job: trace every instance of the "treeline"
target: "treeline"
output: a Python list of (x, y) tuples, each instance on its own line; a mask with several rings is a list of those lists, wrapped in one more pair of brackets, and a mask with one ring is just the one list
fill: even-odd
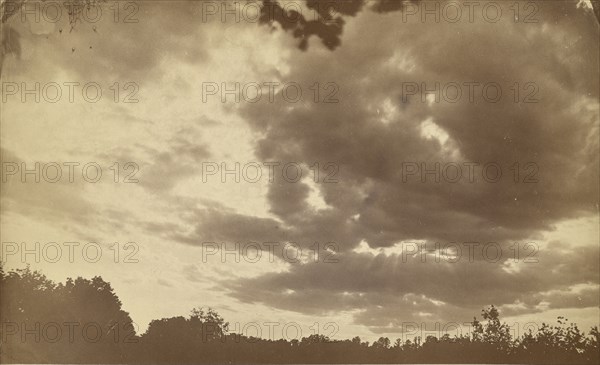
[(151, 321), (146, 333), (136, 334), (134, 324), (110, 285), (98, 276), (90, 280), (81, 278), (56, 284), (37, 271), (27, 269), (5, 272), (0, 265), (0, 363), (146, 363), (160, 364), (171, 363), (187, 364), (198, 363), (444, 363), (520, 363), (553, 364), (600, 364), (600, 334), (596, 326), (587, 334), (579, 330), (575, 324), (568, 324), (561, 318), (556, 326), (543, 325), (537, 330), (513, 339), (508, 325), (500, 321), (498, 310), (492, 306), (482, 311), (483, 321), (473, 320), (470, 335), (417, 338), (403, 342), (399, 340), (392, 344), (388, 338), (382, 338), (370, 344), (357, 337), (350, 340), (333, 340), (321, 335), (313, 335), (297, 340), (270, 340), (229, 333), (228, 323), (216, 312), (211, 310), (194, 309), (188, 317), (174, 317)]

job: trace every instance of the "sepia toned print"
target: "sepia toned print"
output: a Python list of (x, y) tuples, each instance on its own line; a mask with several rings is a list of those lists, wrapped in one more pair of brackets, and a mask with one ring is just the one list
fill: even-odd
[(600, 2), (589, 0), (0, 0), (0, 363), (101, 364), (389, 364), (600, 364)]

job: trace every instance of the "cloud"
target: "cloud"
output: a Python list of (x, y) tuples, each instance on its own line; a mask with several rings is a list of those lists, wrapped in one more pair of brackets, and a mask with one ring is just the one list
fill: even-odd
[[(373, 247), (389, 247), (403, 240), (425, 240), (429, 242), (498, 242), (506, 249), (511, 242), (540, 238), (564, 220), (597, 214), (599, 163), (597, 84), (596, 69), (598, 62), (597, 27), (588, 14), (568, 5), (543, 5), (536, 24), (520, 24), (506, 16), (498, 23), (401, 23), (396, 13), (361, 12), (346, 19), (340, 46), (333, 51), (312, 44), (306, 52), (297, 51), (289, 58), (287, 79), (305, 85), (333, 80), (339, 87), (337, 104), (305, 102), (290, 104), (277, 97), (274, 104), (265, 102), (244, 105), (239, 113), (261, 138), (254, 151), (261, 160), (298, 162), (308, 165), (333, 161), (339, 165), (338, 183), (317, 185), (329, 209), (322, 211), (311, 210), (307, 204), (308, 189), (302, 182), (271, 184), (267, 196), (271, 211), (283, 224), (222, 211), (201, 214), (197, 232), (235, 241), (284, 239), (308, 242), (325, 238), (339, 243), (341, 264), (335, 265), (314, 264), (293, 266), (289, 272), (273, 273), (246, 280), (227, 282), (235, 298), (249, 302), (258, 301), (279, 308), (306, 313), (363, 309), (354, 319), (368, 326), (385, 326), (397, 318), (422, 312), (441, 318), (461, 315), (487, 304), (508, 305), (520, 299), (529, 313), (545, 301), (564, 308), (599, 304), (592, 298), (595, 288), (559, 301), (553, 290), (563, 291), (574, 285), (598, 284), (597, 249), (587, 248), (590, 252), (568, 250), (568, 262), (554, 250), (562, 249), (559, 244), (544, 245), (545, 255), (538, 265), (512, 272), (500, 264), (481, 262), (437, 266), (399, 263), (397, 257), (371, 257), (350, 253), (364, 239)], [(441, 182), (403, 181), (402, 162), (422, 162), (431, 168), (435, 163), (468, 162), (499, 165), (503, 174), (499, 182), (486, 182), (479, 174), (476, 182)], [(498, 102), (490, 102), (480, 93), (471, 101), (464, 94), (458, 103), (422, 101), (420, 95), (404, 98), (402, 86), (406, 81), (429, 85), (467, 82), (498, 83), (504, 93)], [(524, 104), (522, 92), (535, 90), (538, 102)], [(510, 88), (516, 84), (521, 92), (516, 103)], [(523, 183), (526, 174), (534, 174), (536, 183)], [(520, 174), (516, 183), (513, 170), (517, 162)], [(394, 111), (382, 116), (386, 106)]]
[[(336, 264), (315, 263), (291, 265), (289, 272), (269, 273), (257, 278), (237, 280), (222, 280), (236, 299), (251, 303), (263, 303), (282, 309), (308, 314), (361, 310), (354, 318), (356, 323), (368, 326), (385, 326), (396, 323), (387, 330), (399, 330), (403, 321), (431, 321), (468, 320), (483, 307), (490, 304), (502, 306), (504, 315), (512, 315), (541, 312), (540, 306), (545, 304), (545, 308), (581, 308), (599, 306), (597, 260), (600, 253), (597, 247), (573, 248), (557, 242), (553, 242), (541, 248), (538, 263), (523, 263), (520, 272), (509, 272), (503, 269), (504, 265), (481, 260), (469, 263), (465, 258), (456, 264), (446, 261), (436, 262), (430, 257), (428, 262), (422, 262), (419, 256), (414, 257), (398, 255), (342, 254)], [(523, 304), (517, 307), (511, 306), (515, 301)], [(419, 313), (431, 313), (424, 319)]]
[[(340, 165), (340, 184), (320, 186), (324, 199), (338, 214), (349, 216), (359, 213), (363, 232), (370, 242), (386, 245), (405, 238), (455, 238), (466, 233), (474, 236), (519, 239), (551, 228), (554, 222), (596, 210), (598, 191), (594, 187), (598, 174), (598, 109), (592, 100), (597, 94), (597, 83), (588, 87), (597, 56), (578, 58), (577, 65), (566, 61), (570, 54), (588, 54), (590, 36), (567, 32), (569, 27), (555, 29), (548, 23), (526, 26), (511, 24), (396, 24), (396, 17), (362, 13), (347, 26), (346, 45), (332, 53), (333, 60), (299, 53), (293, 60), (288, 78), (302, 85), (310, 85), (324, 76), (339, 83), (339, 104), (291, 105), (287, 112), (271, 113), (286, 102), (280, 100), (275, 106), (264, 103), (248, 105), (243, 112), (244, 118), (264, 137), (257, 145), (256, 153), (265, 160), (297, 161), (309, 164), (315, 161), (333, 161)], [(458, 149), (461, 161), (501, 165), (503, 176), (499, 183), (469, 182), (430, 184), (402, 182), (402, 162), (425, 162), (429, 168), (436, 162), (455, 162), (435, 139), (423, 138), (421, 127), (425, 120), (432, 121)], [(497, 103), (486, 102), (480, 95), (473, 103), (464, 98), (458, 103), (423, 103), (415, 97), (402, 104), (401, 85), (409, 79), (429, 84), (454, 82), (499, 82), (506, 95)], [(273, 213), (295, 208), (306, 198), (300, 192), (301, 185), (272, 185), (269, 197)], [(533, 81), (539, 88), (539, 103), (515, 104), (509, 89), (515, 82), (522, 86)], [(521, 170), (529, 162), (535, 163), (537, 184), (514, 183), (510, 168), (519, 162)], [(339, 191), (360, 190), (369, 198), (348, 207), (338, 201)], [(398, 110), (397, 117), (387, 124), (380, 122), (378, 112), (383, 100), (391, 100)], [(411, 61), (415, 68), (404, 70), (391, 63), (399, 54)], [(497, 26), (508, 26), (508, 31), (498, 34)], [(464, 41), (457, 45), (453, 40), (458, 33)], [(506, 61), (501, 55), (507, 52), (515, 55)], [(571, 46), (567, 52), (562, 45), (566, 39)], [(377, 67), (378, 73), (369, 72)]]

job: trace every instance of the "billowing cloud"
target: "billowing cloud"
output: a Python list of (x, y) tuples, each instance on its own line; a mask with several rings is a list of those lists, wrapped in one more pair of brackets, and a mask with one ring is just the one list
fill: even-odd
[[(539, 5), (538, 23), (522, 24), (507, 16), (498, 22), (400, 22), (398, 13), (361, 12), (355, 17), (346, 17), (340, 46), (332, 52), (316, 43), (288, 58), (290, 71), (286, 78), (304, 86), (333, 81), (339, 88), (337, 104), (311, 102), (290, 103), (281, 98), (244, 106), (241, 114), (262, 138), (256, 145), (256, 155), (267, 161), (293, 161), (304, 164), (334, 162), (339, 165), (338, 184), (317, 184), (328, 209), (310, 210), (305, 183), (272, 183), (268, 196), (271, 211), (288, 229), (283, 233), (251, 219), (232, 214), (215, 222), (214, 212), (200, 220), (199, 227), (233, 241), (255, 240), (264, 237), (303, 241), (328, 239), (340, 243), (340, 265), (313, 264), (296, 266), (291, 271), (230, 283), (235, 297), (252, 302), (257, 300), (283, 309), (306, 312), (364, 309), (355, 319), (367, 325), (381, 325), (395, 315), (418, 312), (406, 296), (416, 296), (446, 303), (429, 308), (441, 318), (458, 313), (455, 308), (473, 310), (486, 304), (510, 304), (521, 300), (531, 312), (545, 300), (558, 307), (597, 306), (597, 247), (590, 252), (568, 249), (568, 261), (556, 266), (564, 258), (556, 251), (560, 244), (541, 244), (541, 262), (515, 274), (500, 264), (481, 262), (440, 265), (400, 264), (397, 257), (365, 257), (351, 252), (363, 239), (372, 247), (389, 247), (403, 240), (454, 242), (499, 242), (505, 250), (511, 242), (538, 239), (562, 220), (597, 214), (598, 194), (598, 91), (597, 68), (598, 60), (597, 25), (591, 16), (573, 4)], [(421, 99), (421, 93), (407, 96), (407, 82), (432, 89), (439, 83), (439, 101), (434, 95)], [(441, 163), (439, 184), (433, 175), (406, 175), (408, 163), (431, 169)], [(451, 162), (462, 166), (463, 180), (450, 183), (441, 170)], [(503, 171), (497, 182), (486, 181), (483, 168), (490, 163)], [(443, 91), (448, 84), (460, 85), (463, 94), (456, 103)], [(481, 89), (492, 82), (502, 90), (502, 96), (492, 101)], [(578, 295), (557, 297), (574, 285), (593, 285)], [(474, 182), (466, 181), (464, 163), (474, 163)], [(478, 83), (470, 101), (466, 83)], [(400, 313), (389, 309), (399, 306), (404, 308)], [(230, 234), (239, 228), (243, 234)]]

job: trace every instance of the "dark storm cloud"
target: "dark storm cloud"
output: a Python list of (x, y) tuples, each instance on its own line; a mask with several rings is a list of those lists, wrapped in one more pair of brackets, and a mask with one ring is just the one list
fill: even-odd
[[(288, 112), (272, 113), (273, 105), (248, 105), (244, 115), (252, 126), (267, 136), (257, 145), (257, 154), (264, 159), (307, 162), (316, 161), (334, 161), (340, 165), (340, 184), (334, 185), (320, 184), (325, 201), (346, 218), (361, 212), (360, 223), (368, 238), (376, 238), (368, 234), (378, 232), (384, 245), (406, 238), (456, 239), (456, 235), (469, 234), (474, 236), (519, 239), (550, 228), (560, 219), (575, 217), (585, 211), (594, 212), (597, 204), (598, 150), (597, 110), (586, 109), (583, 98), (597, 95), (598, 81), (591, 81), (599, 57), (588, 52), (598, 47), (587, 42), (598, 28), (577, 29), (567, 26), (554, 29), (552, 25), (476, 24), (403, 24), (395, 27), (395, 32), (370, 32), (380, 45), (363, 38), (338, 49), (328, 60), (298, 53), (289, 79), (307, 86), (325, 74), (328, 80), (336, 80), (340, 87), (340, 104), (317, 104), (294, 106)], [(411, 183), (401, 181), (401, 162), (461, 162), (445, 152), (437, 141), (422, 139), (420, 126), (429, 117), (443, 129), (459, 149), (461, 161), (500, 164), (504, 175), (498, 183)], [(505, 94), (498, 103), (485, 102), (480, 96), (473, 104), (464, 99), (455, 104), (440, 102), (430, 106), (415, 97), (407, 103), (401, 103), (401, 84), (409, 80), (428, 84), (471, 81), (500, 83)], [(305, 195), (290, 193), (300, 188), (289, 184), (287, 194), (277, 185), (269, 196), (273, 213), (302, 204)], [(364, 192), (370, 197), (348, 209), (338, 209), (337, 193), (342, 185), (349, 190), (366, 182), (371, 184)], [(515, 104), (508, 88), (514, 83), (524, 84), (531, 81), (538, 85), (540, 102), (532, 104)], [(515, 163), (534, 162), (539, 167), (538, 184), (514, 184), (509, 168)], [(377, 109), (388, 96), (399, 111), (394, 121), (388, 124), (378, 121)], [(399, 54), (407, 58), (415, 65), (412, 71), (397, 69), (393, 57)], [(377, 20), (394, 30), (394, 18), (388, 16)], [(359, 15), (355, 27), (370, 27)], [(498, 33), (499, 26), (508, 27), (506, 31)]]
[[(307, 204), (308, 189), (302, 184), (271, 184), (268, 199), (272, 213), (282, 220), (257, 219), (221, 210), (200, 215), (196, 235), (187, 242), (197, 244), (204, 233), (216, 239), (264, 242), (267, 238), (306, 241), (325, 236), (339, 243), (340, 263), (293, 265), (290, 271), (225, 284), (235, 298), (308, 314), (360, 309), (354, 320), (382, 331), (400, 319), (417, 319), (423, 311), (428, 318), (468, 320), (482, 305), (513, 305), (512, 314), (538, 312), (543, 301), (551, 308), (577, 308), (597, 305), (598, 248), (575, 249), (555, 243), (540, 247), (540, 262), (512, 272), (505, 261), (431, 265), (399, 262), (398, 256), (372, 256), (350, 252), (363, 238), (372, 247), (386, 247), (403, 240), (419, 239), (446, 242), (500, 242), (505, 249), (511, 241), (538, 238), (562, 220), (598, 214), (598, 76), (598, 27), (588, 13), (575, 7), (575, 2), (541, 2), (538, 24), (520, 24), (506, 18), (498, 23), (399, 23), (397, 13), (360, 12), (355, 18), (347, 18), (340, 46), (328, 54), (318, 50), (294, 53), (287, 78), (302, 85), (333, 81), (339, 85), (338, 104), (267, 102), (244, 106), (241, 114), (262, 138), (256, 145), (256, 155), (263, 160), (296, 161), (310, 165), (315, 161), (334, 161), (340, 166), (339, 183), (317, 185), (329, 209), (316, 211)], [(402, 182), (401, 162), (457, 162), (496, 163), (503, 168), (504, 177), (497, 183), (476, 182), (440, 183)], [(478, 94), (472, 103), (465, 96), (457, 103), (422, 103), (419, 95), (402, 100), (402, 82), (413, 82), (429, 85), (462, 82), (499, 83), (504, 93), (499, 102), (487, 102)], [(509, 168), (515, 163), (533, 162), (539, 168), (536, 184), (514, 183)], [(533, 82), (539, 89), (537, 103), (515, 103), (509, 87)], [(428, 120), (448, 135), (447, 143), (423, 137), (423, 123)], [(385, 99), (396, 109), (387, 122), (381, 122)], [(569, 291), (574, 285), (591, 285), (578, 292)]]

